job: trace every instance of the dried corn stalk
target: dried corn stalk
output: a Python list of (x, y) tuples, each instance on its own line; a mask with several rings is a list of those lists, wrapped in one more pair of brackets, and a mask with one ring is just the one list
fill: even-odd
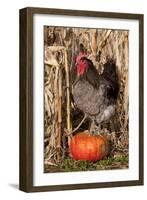
[[(71, 130), (70, 113), (70, 97), (69, 72), (68, 65), (66, 48), (58, 46), (59, 47), (50, 46), (52, 47), (45, 47), (45, 85), (44, 83), (45, 88), (44, 93), (45, 107), (45, 118), (47, 126), (45, 129), (45, 141), (48, 141), (47, 145), (45, 148), (45, 162), (53, 163), (53, 165), (56, 161), (60, 161), (62, 154), (62, 137), (64, 133), (64, 128), (65, 128), (70, 131)], [(62, 113), (62, 109), (65, 104), (66, 104), (67, 113)], [(64, 114), (67, 119), (67, 123), (62, 122), (63, 114)], [(57, 63), (57, 58), (56, 56), (58, 52), (60, 55), (60, 59)], [(63, 74), (65, 74), (66, 80), (67, 81), (63, 81)], [(63, 89), (66, 88), (66, 91)]]

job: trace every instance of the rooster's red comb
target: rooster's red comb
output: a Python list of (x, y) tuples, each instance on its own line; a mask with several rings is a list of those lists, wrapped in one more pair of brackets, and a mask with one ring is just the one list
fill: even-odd
[(87, 56), (85, 53), (81, 52), (80, 52), (78, 56), (76, 58), (76, 63), (77, 63), (82, 59), (80, 58), (87, 57)]

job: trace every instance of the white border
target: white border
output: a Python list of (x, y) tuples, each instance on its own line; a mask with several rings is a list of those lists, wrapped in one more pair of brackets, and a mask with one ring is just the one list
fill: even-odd
[[(139, 85), (138, 87), (139, 79), (139, 25), (137, 20), (110, 19), (106, 18), (81, 17), (71, 16), (60, 16), (35, 14), (33, 18), (33, 28), (34, 32), (33, 33), (34, 43), (33, 48), (34, 52), (33, 56), (34, 86), (34, 103), (33, 101), (34, 109), (34, 115), (33, 150), (33, 186), (54, 185), (84, 183), (103, 182), (122, 181), (135, 180), (139, 179), (139, 116)], [(61, 26), (82, 27), (98, 28), (119, 29), (125, 29), (129, 30), (129, 169), (121, 170), (91, 171), (93, 172), (79, 172), (47, 173), (43, 173), (43, 156), (44, 152), (43, 145), (43, 92), (43, 67), (44, 69), (43, 60), (43, 25)]]

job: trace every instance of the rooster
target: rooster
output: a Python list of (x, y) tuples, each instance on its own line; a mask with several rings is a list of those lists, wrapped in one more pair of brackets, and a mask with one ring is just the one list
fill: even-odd
[(103, 122), (107, 122), (115, 113), (116, 103), (117, 98), (119, 89), (118, 76), (115, 61), (111, 59), (107, 60), (107, 61), (104, 65), (104, 69), (102, 74), (98, 74), (98, 72), (90, 59), (88, 59), (86, 54), (84, 52), (80, 52), (80, 53), (76, 58), (76, 62), (72, 69), (71, 75), (73, 80), (72, 79), (73, 85), (73, 99), (76, 106), (79, 109), (84, 113), (84, 120), (87, 118), (91, 119), (90, 133), (94, 134), (94, 129), (96, 126), (100, 128), (100, 124)]

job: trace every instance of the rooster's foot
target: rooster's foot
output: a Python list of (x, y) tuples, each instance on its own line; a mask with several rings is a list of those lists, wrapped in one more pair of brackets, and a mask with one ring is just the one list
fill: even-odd
[(98, 126), (94, 120), (92, 120), (89, 132), (93, 135), (100, 135), (101, 126), (99, 123)]

